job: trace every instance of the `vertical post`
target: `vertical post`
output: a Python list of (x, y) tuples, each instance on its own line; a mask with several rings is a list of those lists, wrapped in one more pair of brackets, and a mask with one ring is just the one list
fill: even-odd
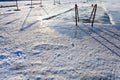
[(16, 0), (16, 5), (18, 11), (18, 4), (17, 0)]
[(95, 4), (94, 8), (95, 8), (93, 16), (93, 18), (91, 26), (93, 27), (94, 20), (95, 18), (97, 8), (97, 4)]
[(31, 7), (29, 8), (34, 8), (32, 4), (32, 0), (31, 1)]
[(54, 1), (54, 6), (55, 4), (55, 0)]
[(77, 25), (77, 14), (76, 16), (77, 12), (76, 14), (77, 8), (77, 4), (75, 4), (75, 21), (76, 19), (75, 23), (76, 21), (76, 27)]
[(76, 24), (77, 27), (79, 19), (78, 12), (78, 7), (76, 3), (75, 6), (75, 14)]
[(59, 1), (58, 5), (59, 3), (60, 5), (60, 0)]
[(31, 1), (31, 9), (32, 7), (32, 0)]
[(40, 7), (42, 7), (42, 0), (40, 0)]
[(88, 2), (88, 0), (85, 1)]
[[(90, 16), (89, 21), (90, 21), (93, 15), (95, 8), (95, 6), (94, 6)], [(93, 7), (93, 4), (92, 5)]]
[(93, 4), (91, 4), (91, 7), (93, 7)]
[(20, 10), (18, 6), (18, 1), (16, 0), (16, 5), (17, 9), (14, 10), (16, 11), (20, 11)]

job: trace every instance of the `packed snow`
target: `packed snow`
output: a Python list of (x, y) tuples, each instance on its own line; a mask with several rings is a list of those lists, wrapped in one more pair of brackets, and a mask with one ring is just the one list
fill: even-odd
[[(111, 1), (109, 0), (61, 0), (59, 5), (59, 0), (55, 0), (55, 6), (54, 4), (54, 0), (42, 0), (42, 8), (40, 2), (41, 1), (34, 1), (31, 9), (31, 1), (18, 1), (18, 4), (20, 11), (15, 11), (16, 7), (9, 7), (12, 5), (16, 5), (16, 1), (1, 1), (0, 4), (0, 80), (120, 80), (120, 14), (120, 7), (119, 5), (120, 1), (118, 0)], [(89, 18), (92, 10), (91, 4), (97, 4), (98, 6), (94, 25), (95, 26), (91, 27), (91, 23), (84, 22), (84, 20)], [(79, 20), (78, 26), (75, 26), (75, 4), (78, 4), (80, 22)]]

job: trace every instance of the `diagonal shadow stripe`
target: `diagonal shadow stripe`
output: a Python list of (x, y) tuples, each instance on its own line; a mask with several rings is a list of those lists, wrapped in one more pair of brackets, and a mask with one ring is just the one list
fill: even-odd
[(27, 20), (32, 10), (32, 9), (31, 7), (23, 23), (21, 29), (20, 27), (20, 31), (22, 31)]
[[(114, 54), (119, 57), (120, 57), (120, 54), (116, 52), (110, 48), (105, 44), (104, 43), (93, 36), (91, 34), (80, 27), (79, 28), (80, 30), (84, 32), (90, 36), (96, 41), (109, 50)], [(114, 44), (109, 41), (111, 45), (112, 44), (116, 47), (116, 48), (120, 48), (115, 46), (117, 45), (114, 45)], [(102, 38), (104, 39), (103, 36)], [(105, 38), (105, 40), (106, 40), (106, 39)]]
[(20, 31), (23, 31), (31, 27), (38, 22), (40, 21), (34, 21), (34, 22), (30, 24), (25, 27), (21, 28)]

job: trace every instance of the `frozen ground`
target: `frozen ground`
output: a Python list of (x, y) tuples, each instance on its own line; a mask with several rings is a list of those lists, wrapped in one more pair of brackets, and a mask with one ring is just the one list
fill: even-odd
[[(22, 11), (14, 11), (15, 7), (0, 8), (0, 80), (120, 80), (120, 26), (119, 28), (120, 22), (120, 13), (119, 9), (120, 9), (119, 5), (120, 1), (118, 0), (114, 0), (114, 2), (110, 1), (98, 1), (92, 2), (94, 1), (87, 2), (83, 0), (71, 0), (67, 1), (61, 0), (61, 4), (53, 5), (53, 0), (44, 0), (43, 3), (43, 8), (38, 5), (33, 5), (34, 8), (28, 8), (31, 6), (25, 4), (30, 4), (30, 1), (19, 1), (19, 7)], [(80, 10), (79, 14), (80, 18), (88, 18), (90, 13), (92, 9), (90, 8), (91, 3), (98, 3), (98, 9), (94, 26), (92, 29), (89, 23), (84, 23), (83, 24), (81, 20), (78, 27), (75, 26), (74, 13), (74, 4), (78, 3), (79, 9)], [(14, 5), (16, 2), (0, 2), (0, 5)], [(33, 1), (33, 3), (39, 3), (39, 1)]]

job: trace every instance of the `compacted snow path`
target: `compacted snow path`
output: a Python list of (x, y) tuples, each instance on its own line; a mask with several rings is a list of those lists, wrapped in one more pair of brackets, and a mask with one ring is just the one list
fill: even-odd
[[(98, 3), (98, 9), (93, 29), (90, 25), (90, 23), (83, 23), (81, 19), (88, 18), (92, 8), (90, 7), (92, 0), (86, 4), (86, 1), (73, 0), (67, 1), (61, 0), (61, 4), (56, 3), (56, 5), (53, 5), (53, 1), (49, 1), (45, 0), (43, 3), (43, 8), (38, 5), (33, 5), (34, 8), (28, 8), (31, 6), (25, 4), (30, 4), (30, 1), (19, 1), (19, 7), (22, 11), (14, 11), (15, 7), (0, 8), (0, 80), (120, 80), (120, 29), (119, 25), (120, 19), (119, 12), (120, 14), (119, 7), (119, 0), (115, 0), (114, 4), (117, 4), (110, 8), (110, 3), (112, 6), (112, 2), (108, 1), (102, 1), (97, 0), (93, 3)], [(74, 11), (74, 4), (78, 3), (80, 20), (77, 27), (75, 26)], [(15, 4), (15, 2), (0, 2), (0, 5), (11, 5)], [(37, 3), (40, 1), (33, 1), (33, 3)], [(114, 12), (117, 11), (118, 13)]]

